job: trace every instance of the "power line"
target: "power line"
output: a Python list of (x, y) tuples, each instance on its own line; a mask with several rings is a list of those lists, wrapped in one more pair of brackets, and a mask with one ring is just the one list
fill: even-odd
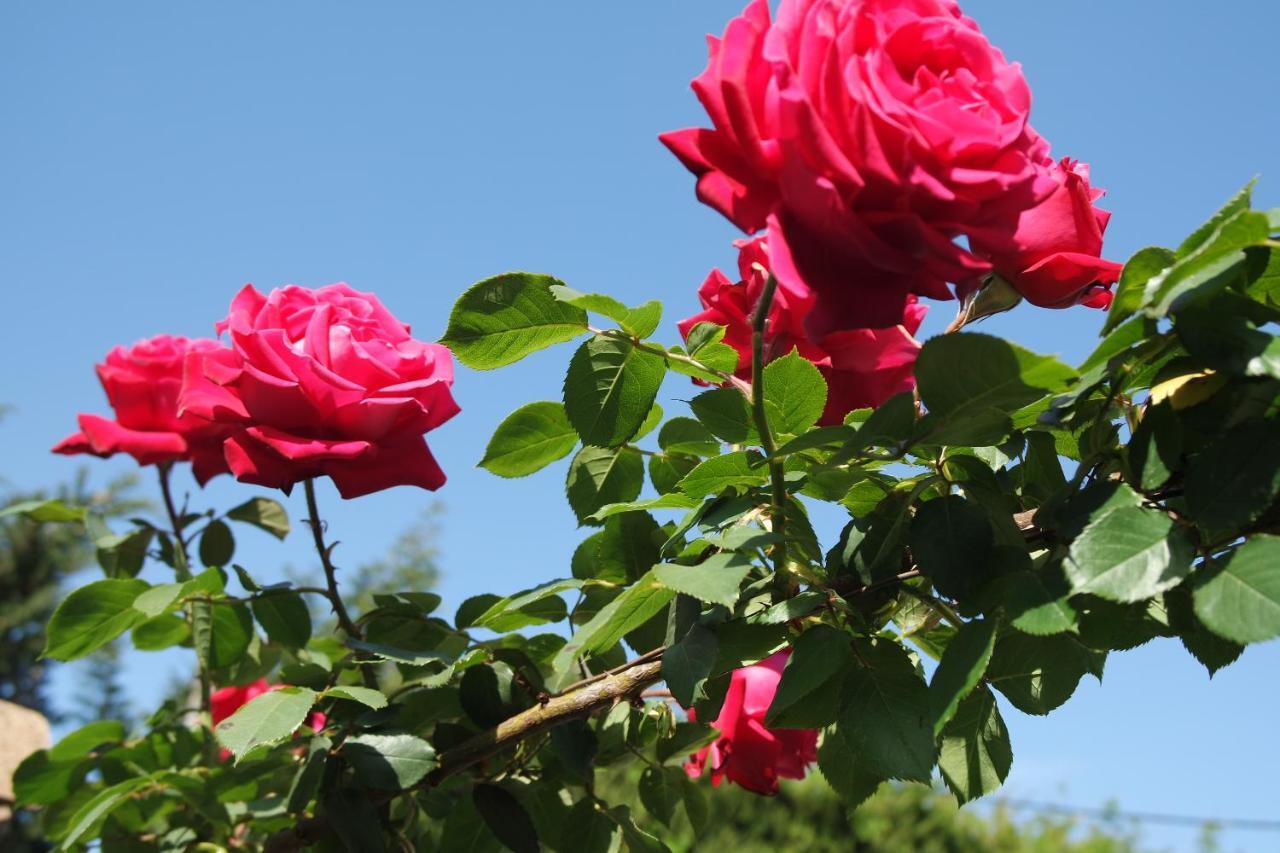
[(1068, 816), (1076, 816), (1107, 820), (1132, 820), (1145, 823), (1195, 827), (1213, 825), (1220, 828), (1270, 832), (1280, 832), (1280, 820), (1209, 817), (1147, 812), (1133, 812), (1110, 808), (1082, 807), (1020, 799), (1001, 798), (993, 800), (993, 805), (1002, 805), (1014, 810), (1024, 810)]

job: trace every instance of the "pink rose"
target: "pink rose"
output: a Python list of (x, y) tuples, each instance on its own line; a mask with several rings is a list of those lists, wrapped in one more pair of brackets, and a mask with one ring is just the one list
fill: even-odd
[(1088, 165), (1067, 159), (1051, 165), (1050, 170), (1058, 185), (1056, 190), (1040, 204), (1024, 212), (1011, 240), (990, 251), (996, 271), (1030, 302), (1041, 307), (1062, 308), (1080, 304), (1103, 308), (1110, 307), (1111, 296), (1108, 286), (1117, 282), (1123, 265), (1100, 258), (1104, 234), (1111, 214), (1093, 205), (1105, 192), (1090, 185)]
[[(902, 322), (889, 328), (857, 328), (829, 333), (817, 343), (809, 336), (806, 320), (813, 309), (814, 299), (803, 286), (788, 288), (780, 284), (772, 303), (765, 339), (766, 362), (794, 351), (819, 367), (828, 386), (828, 401), (821, 420), (822, 425), (838, 424), (853, 409), (875, 407), (896, 394), (914, 389), (914, 364), (921, 345), (913, 338), (928, 310), (912, 295), (907, 295)], [(769, 240), (760, 237), (735, 243), (740, 248), (739, 271), (743, 279), (735, 284), (717, 269), (711, 273), (698, 291), (704, 310), (679, 322), (677, 327), (686, 338), (698, 323), (708, 322), (727, 327), (724, 341), (736, 349), (739, 357), (737, 376), (745, 380), (751, 380), (752, 338), (752, 318), (771, 266)]]
[(184, 361), (188, 354), (223, 352), (226, 348), (212, 339), (189, 340), (179, 336), (161, 335), (124, 347), (115, 347), (95, 369), (115, 415), (115, 420), (92, 414), (78, 415), (80, 431), (60, 441), (52, 451), (67, 455), (87, 453), (107, 458), (119, 452), (130, 454), (140, 465), (191, 461), (194, 475), (201, 484), (228, 470), (220, 447), (228, 429), (191, 415), (180, 415), (178, 405)]
[(459, 412), (451, 394), (453, 369), (451, 353), (441, 345), (419, 341), (374, 297), (339, 283), (313, 290), (290, 284), (265, 296), (249, 284), (234, 298), (228, 318), (217, 325), (218, 332), (230, 331), (231, 349), (189, 358), (181, 400), (182, 410), (238, 429), (225, 443), (226, 462), (238, 480), (288, 490), (296, 483), (319, 475), (332, 478), (343, 497), (350, 498), (399, 485), (412, 485), (435, 490), (446, 481), (423, 436)]
[(722, 39), (710, 38), (709, 66), (692, 84), (714, 127), (664, 133), (662, 140), (698, 178), (698, 196), (749, 233), (768, 227), (776, 276), (788, 286), (809, 285), (819, 304), (809, 319), (809, 332), (818, 339), (839, 328), (890, 328), (902, 322), (909, 294), (951, 299), (946, 283), (966, 281), (991, 266), (954, 242), (961, 235), (995, 241), (1014, 232), (1020, 213), (1049, 195), (1055, 186), (1043, 167), (1049, 146), (1028, 124), (1031, 96), (1019, 65), (1008, 62), (952, 0), (783, 0), (772, 23), (766, 0), (755, 0), (728, 26)]
[[(215, 726), (233, 714), (241, 707), (260, 695), (279, 689), (285, 685), (271, 685), (263, 678), (247, 685), (224, 687), (214, 691), (210, 698), (211, 723)], [(305, 725), (317, 732), (324, 728), (327, 717), (321, 712), (313, 711), (306, 718)], [(221, 760), (227, 760), (232, 754), (224, 748), (221, 752)]]
[(711, 725), (720, 732), (718, 739), (691, 757), (684, 767), (691, 778), (698, 778), (709, 765), (713, 785), (717, 786), (725, 779), (758, 794), (774, 796), (779, 790), (779, 778), (803, 779), (809, 764), (817, 760), (818, 730), (775, 730), (765, 727), (764, 719), (776, 692), (790, 650), (786, 648), (758, 664), (734, 670), (720, 715)]

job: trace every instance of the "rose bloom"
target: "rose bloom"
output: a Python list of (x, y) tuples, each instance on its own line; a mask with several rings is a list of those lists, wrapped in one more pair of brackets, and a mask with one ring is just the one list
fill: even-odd
[(992, 248), (977, 244), (979, 249), (990, 253), (996, 271), (1030, 302), (1040, 307), (1061, 308), (1082, 304), (1103, 308), (1109, 307), (1112, 298), (1108, 286), (1117, 282), (1123, 265), (1101, 258), (1104, 234), (1111, 215), (1093, 204), (1106, 193), (1091, 186), (1088, 165), (1067, 158), (1049, 167), (1059, 187), (1044, 202), (1022, 213), (1012, 239)]
[(698, 778), (709, 766), (713, 785), (717, 786), (725, 779), (758, 794), (774, 796), (779, 790), (779, 778), (803, 779), (809, 764), (817, 760), (818, 730), (773, 730), (764, 726), (764, 719), (776, 692), (790, 649), (784, 649), (758, 664), (734, 670), (721, 714), (711, 725), (720, 732), (718, 739), (691, 757), (684, 767), (691, 778)]
[(228, 318), (217, 325), (219, 334), (229, 330), (231, 349), (188, 358), (181, 401), (182, 411), (238, 428), (225, 444), (226, 461), (237, 480), (287, 490), (296, 482), (321, 475), (332, 478), (343, 497), (350, 498), (403, 484), (435, 490), (446, 481), (423, 436), (459, 412), (451, 394), (453, 367), (451, 353), (441, 345), (419, 341), (374, 297), (339, 283), (315, 289), (289, 285), (265, 296), (249, 284), (234, 298)]
[[(243, 686), (229, 686), (213, 691), (210, 698), (210, 709), (214, 727), (230, 716), (241, 707), (262, 694), (279, 689), (285, 685), (270, 685), (264, 678)], [(326, 721), (325, 714), (314, 710), (308, 716), (304, 724), (308, 727), (317, 732), (324, 728)], [(230, 751), (223, 749), (220, 754), (224, 761), (231, 756)]]
[[(897, 393), (910, 392), (914, 387), (914, 365), (921, 346), (914, 336), (928, 310), (909, 294), (901, 323), (886, 329), (859, 328), (833, 332), (816, 344), (806, 332), (806, 320), (815, 300), (804, 287), (788, 288), (780, 286), (774, 297), (765, 334), (765, 361), (770, 361), (794, 351), (817, 366), (828, 386), (828, 401), (820, 422), (825, 425), (839, 424), (851, 410), (878, 406)], [(761, 237), (738, 241), (740, 282), (734, 283), (718, 270), (713, 270), (698, 291), (703, 311), (678, 322), (678, 329), (686, 339), (697, 323), (708, 322), (726, 327), (724, 342), (734, 347), (738, 354), (737, 377), (751, 380), (752, 341), (752, 317), (771, 268), (768, 239)]]
[(1013, 234), (1020, 214), (1054, 192), (1055, 184), (1045, 167), (1049, 146), (1027, 123), (1032, 97), (1019, 65), (1008, 62), (952, 0), (783, 0), (772, 22), (766, 0), (754, 0), (720, 37), (709, 39), (709, 66), (692, 84), (710, 119), (713, 128), (673, 131), (660, 138), (698, 178), (698, 196), (748, 233), (768, 228), (775, 274), (784, 285), (808, 284), (819, 303), (806, 322), (816, 339), (841, 328), (890, 328), (903, 322), (909, 294), (949, 300), (948, 282), (963, 282), (990, 270), (990, 264), (954, 242), (959, 235), (994, 242)]
[(123, 451), (142, 465), (191, 461), (195, 477), (202, 485), (214, 476), (228, 470), (222, 451), (222, 441), (229, 431), (223, 426), (209, 423), (206, 419), (179, 413), (179, 401), (184, 361), (188, 354), (220, 353), (226, 348), (216, 341), (204, 339), (190, 340), (181, 336), (159, 335), (127, 347), (117, 346), (95, 368), (115, 415), (115, 420), (90, 413), (78, 415), (79, 431), (58, 443), (52, 451), (68, 455), (87, 453), (107, 458)]

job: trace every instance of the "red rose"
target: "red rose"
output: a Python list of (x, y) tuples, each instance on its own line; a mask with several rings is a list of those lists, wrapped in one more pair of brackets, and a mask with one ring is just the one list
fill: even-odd
[(772, 23), (766, 0), (754, 0), (720, 39), (710, 38), (710, 64), (693, 85), (714, 127), (666, 133), (661, 139), (698, 178), (698, 196), (749, 233), (768, 227), (776, 276), (787, 285), (809, 284), (820, 303), (809, 319), (811, 336), (848, 328), (890, 328), (902, 322), (909, 293), (943, 299), (951, 298), (945, 283), (966, 281), (991, 266), (954, 242), (959, 235), (996, 241), (1013, 233), (1020, 213), (1051, 194), (1055, 185), (1044, 168), (1049, 145), (1029, 126), (1030, 92), (1019, 66), (1008, 62), (951, 0), (783, 0)]
[(1104, 234), (1111, 214), (1093, 205), (1105, 192), (1090, 185), (1088, 165), (1064, 158), (1060, 163), (1052, 164), (1051, 172), (1058, 183), (1057, 190), (1040, 204), (1023, 213), (1011, 241), (990, 252), (996, 271), (1030, 302), (1041, 307), (1062, 308), (1080, 304), (1103, 308), (1110, 307), (1111, 296), (1108, 286), (1117, 282), (1123, 265), (1100, 258)]
[[(698, 323), (709, 322), (727, 328), (724, 341), (738, 352), (738, 376), (749, 381), (751, 377), (753, 317), (771, 268), (767, 241), (763, 236), (734, 242), (739, 251), (738, 265), (740, 281), (734, 284), (718, 269), (711, 272), (698, 291), (704, 311), (677, 322), (677, 328), (685, 339)], [(814, 299), (807, 287), (796, 287), (779, 286), (774, 296), (766, 329), (766, 361), (784, 355), (797, 347), (803, 356), (816, 362), (825, 355), (809, 341), (804, 325)]]
[(179, 400), (184, 360), (188, 354), (223, 352), (226, 348), (212, 339), (189, 340), (178, 336), (160, 335), (125, 347), (115, 347), (95, 369), (115, 415), (115, 420), (91, 414), (78, 415), (80, 431), (60, 441), (52, 451), (68, 455), (88, 453), (107, 458), (119, 452), (130, 454), (140, 465), (190, 461), (197, 480), (202, 484), (212, 477), (228, 470), (220, 447), (228, 429), (191, 415), (179, 415)]
[[(216, 726), (248, 702), (265, 693), (279, 689), (285, 685), (269, 685), (265, 678), (243, 686), (229, 686), (213, 691), (210, 698), (210, 705), (212, 724)], [(305, 725), (317, 732), (324, 728), (326, 721), (325, 714), (313, 710), (306, 719)], [(230, 751), (223, 749), (220, 755), (224, 761), (231, 756)]]
[[(822, 425), (838, 424), (854, 409), (878, 406), (891, 396), (914, 388), (914, 365), (920, 346), (914, 337), (928, 309), (908, 294), (902, 322), (890, 328), (858, 328), (832, 332), (816, 343), (807, 333), (807, 321), (815, 301), (805, 288), (780, 286), (774, 297), (765, 339), (766, 362), (794, 351), (818, 366), (828, 386), (828, 401), (821, 420)], [(735, 348), (739, 356), (737, 375), (746, 381), (751, 379), (752, 334), (751, 320), (771, 267), (769, 243), (764, 237), (738, 242), (741, 281), (733, 284), (722, 272), (714, 270), (698, 290), (704, 311), (678, 322), (678, 329), (686, 338), (697, 323), (708, 322), (727, 327), (724, 341)]]
[(404, 484), (437, 490), (446, 480), (423, 436), (460, 411), (452, 397), (453, 364), (450, 352), (443, 346), (412, 339), (408, 327), (392, 316), (377, 298), (340, 283), (313, 290), (291, 285), (264, 295), (248, 284), (233, 300), (229, 316), (216, 329), (230, 332), (231, 349), (188, 359), (181, 401), (183, 411), (240, 428), (225, 443), (226, 460), (237, 480), (288, 490), (300, 480), (329, 475), (345, 499)]
[(784, 666), (790, 654), (788, 648), (759, 663), (735, 670), (720, 715), (711, 725), (720, 732), (718, 739), (691, 757), (684, 767), (691, 778), (698, 778), (709, 765), (713, 785), (718, 786), (724, 778), (757, 794), (773, 795), (778, 792), (780, 778), (803, 779), (808, 765), (817, 760), (818, 731), (814, 730), (775, 730), (764, 727), (764, 719), (776, 692)]

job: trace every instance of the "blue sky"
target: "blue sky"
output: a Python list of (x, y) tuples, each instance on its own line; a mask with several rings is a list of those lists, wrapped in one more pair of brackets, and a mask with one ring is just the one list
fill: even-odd
[[(349, 3), (282, 1), (268, 4), (11, 3), (0, 6), (0, 257), (6, 282), (0, 401), (16, 407), (0, 424), (5, 453), (0, 472), (14, 487), (35, 488), (70, 477), (79, 463), (46, 453), (80, 412), (104, 407), (91, 365), (111, 346), (163, 331), (207, 335), (240, 285), (349, 283), (376, 293), (424, 339), (439, 336), (455, 295), (476, 279), (513, 268), (551, 272), (580, 290), (602, 290), (634, 303), (657, 296), (668, 305), (663, 331), (674, 340), (674, 320), (694, 311), (694, 290), (711, 266), (732, 267), (731, 226), (694, 201), (692, 180), (655, 140), (658, 132), (703, 121), (687, 82), (704, 64), (703, 34), (721, 30), (740, 0), (653, 0), (647, 3)], [(1122, 260), (1144, 244), (1174, 244), (1250, 178), (1261, 173), (1260, 204), (1280, 205), (1280, 128), (1264, 76), (1280, 19), (1280, 5), (1264, 2), (1142, 4), (1084, 0), (1062, 5), (971, 0), (963, 5), (1010, 57), (1023, 61), (1035, 95), (1034, 123), (1059, 153), (1089, 161), (1114, 213), (1107, 254)], [(1065, 709), (1044, 720), (1009, 713), (1016, 756), (1008, 794), (1096, 806), (1112, 798), (1132, 810), (1249, 817), (1274, 816), (1273, 772), (1280, 750), (1271, 734), (1280, 644), (1257, 647), (1212, 681), (1174, 642), (1112, 657), (1103, 686), (1088, 681)], [(509, 591), (568, 572), (571, 550), (583, 536), (559, 498), (564, 465), (524, 481), (503, 481), (473, 467), (500, 418), (526, 401), (557, 398), (569, 351), (560, 348), (498, 373), (460, 372), (455, 392), (465, 412), (430, 439), (451, 479), (439, 494), (399, 490), (344, 504), (326, 487), (321, 499), (348, 564), (374, 556), (428, 504), (444, 501), (442, 592), (451, 605), (481, 591)], [(1086, 309), (1054, 312), (1025, 307), (987, 325), (1027, 346), (1078, 361), (1092, 345), (1102, 317)], [(311, 560), (303, 536), (293, 535), (282, 549), (246, 533), (240, 555), (264, 578)], [(180, 661), (130, 660), (128, 686), (143, 708), (180, 668)], [(250, 491), (224, 480), (192, 499), (226, 507)], [(1227, 849), (1274, 850), (1275, 837), (1230, 833)], [(1180, 850), (1193, 846), (1195, 831), (1151, 830), (1149, 839)], [(663, 392), (672, 413), (689, 389), (673, 377)], [(114, 460), (93, 466), (99, 481), (130, 466)], [(952, 306), (937, 305), (926, 332), (946, 324)], [(69, 697), (74, 671), (63, 670), (57, 693)]]

